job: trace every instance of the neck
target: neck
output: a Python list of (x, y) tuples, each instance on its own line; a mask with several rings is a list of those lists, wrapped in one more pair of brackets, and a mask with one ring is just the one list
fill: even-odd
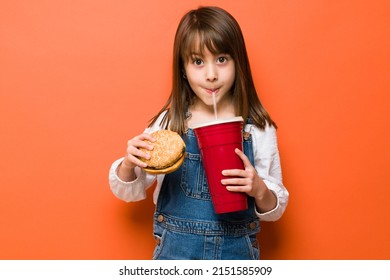
[[(191, 114), (191, 118), (189, 118), (187, 122), (188, 126), (192, 124), (210, 121), (215, 119), (214, 106), (208, 106), (203, 103), (197, 102), (196, 101), (188, 108)], [(226, 102), (222, 103), (218, 103), (217, 110), (217, 115), (218, 119), (229, 118), (236, 116), (233, 102)]]

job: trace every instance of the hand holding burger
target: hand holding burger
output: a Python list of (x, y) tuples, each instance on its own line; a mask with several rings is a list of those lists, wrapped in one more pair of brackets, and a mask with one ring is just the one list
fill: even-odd
[(146, 172), (153, 174), (166, 174), (175, 171), (180, 167), (184, 160), (185, 152), (185, 144), (183, 140), (178, 133), (168, 130), (159, 130), (151, 133), (151, 137), (156, 141), (152, 142), (145, 140), (148, 144), (153, 145), (153, 150), (142, 148), (138, 149), (151, 157), (147, 158), (139, 157), (140, 160), (147, 164), (147, 166), (143, 168)]
[(185, 148), (185, 143), (177, 133), (169, 130), (160, 130), (150, 134), (144, 133), (136, 136), (127, 142), (127, 154), (123, 161), (118, 167), (117, 174), (122, 181), (129, 182), (136, 179), (136, 175), (133, 169), (137, 166), (152, 174), (165, 174), (177, 170), (184, 160)]

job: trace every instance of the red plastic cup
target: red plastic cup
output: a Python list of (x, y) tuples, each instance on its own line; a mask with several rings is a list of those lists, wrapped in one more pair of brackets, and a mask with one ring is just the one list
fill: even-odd
[(197, 139), (204, 167), (215, 212), (219, 214), (224, 213), (239, 211), (247, 209), (247, 197), (245, 193), (228, 191), (225, 186), (221, 184), (221, 180), (228, 177), (222, 175), (222, 170), (231, 169), (244, 169), (243, 162), (235, 152), (235, 148), (243, 149), (242, 138), (243, 117), (235, 117), (227, 119), (219, 119), (214, 121), (193, 126), (194, 131)]

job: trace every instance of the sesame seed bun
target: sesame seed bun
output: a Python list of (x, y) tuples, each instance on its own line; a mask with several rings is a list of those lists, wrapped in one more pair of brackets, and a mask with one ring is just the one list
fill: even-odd
[(184, 160), (185, 152), (185, 144), (183, 140), (178, 133), (168, 130), (159, 130), (152, 133), (151, 136), (157, 140), (154, 142), (148, 142), (155, 147), (151, 151), (141, 148), (141, 150), (150, 155), (150, 160), (139, 158), (148, 165), (144, 170), (149, 173), (154, 174), (166, 174), (175, 171), (180, 167)]

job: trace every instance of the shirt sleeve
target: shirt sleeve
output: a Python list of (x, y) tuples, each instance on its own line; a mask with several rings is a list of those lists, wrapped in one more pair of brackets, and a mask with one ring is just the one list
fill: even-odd
[(279, 152), (278, 152), (276, 129), (271, 126), (267, 126), (263, 131), (254, 126), (251, 127), (253, 140), (253, 144), (255, 163), (255, 168), (262, 179), (269, 189), (273, 192), (277, 199), (277, 204), (275, 208), (267, 212), (262, 213), (256, 212), (257, 216), (264, 221), (276, 221), (282, 216), (287, 206), (289, 194), (286, 188), (283, 184)]
[(148, 174), (140, 168), (136, 167), (135, 169), (136, 175), (136, 180), (129, 182), (122, 181), (117, 174), (117, 170), (123, 159), (122, 158), (115, 161), (112, 165), (110, 169), (109, 176), (109, 182), (111, 190), (116, 197), (127, 202), (132, 202), (142, 200), (146, 198), (146, 190), (153, 184), (156, 179), (155, 175)]
[[(117, 174), (117, 170), (124, 158), (120, 158), (112, 163), (109, 173), (109, 183), (111, 190), (116, 197), (127, 202), (132, 202), (142, 200), (146, 198), (146, 190), (153, 185), (153, 184), (157, 179), (157, 186), (154, 192), (154, 198), (153, 196), (154, 203), (156, 203), (159, 192), (161, 185), (164, 176), (159, 175), (155, 175), (147, 173), (142, 169), (138, 167), (135, 168), (136, 178), (134, 181), (129, 182), (125, 182), (119, 178)], [(151, 133), (161, 128), (159, 125), (166, 112), (163, 112), (156, 121), (153, 126), (145, 129), (144, 132)]]

